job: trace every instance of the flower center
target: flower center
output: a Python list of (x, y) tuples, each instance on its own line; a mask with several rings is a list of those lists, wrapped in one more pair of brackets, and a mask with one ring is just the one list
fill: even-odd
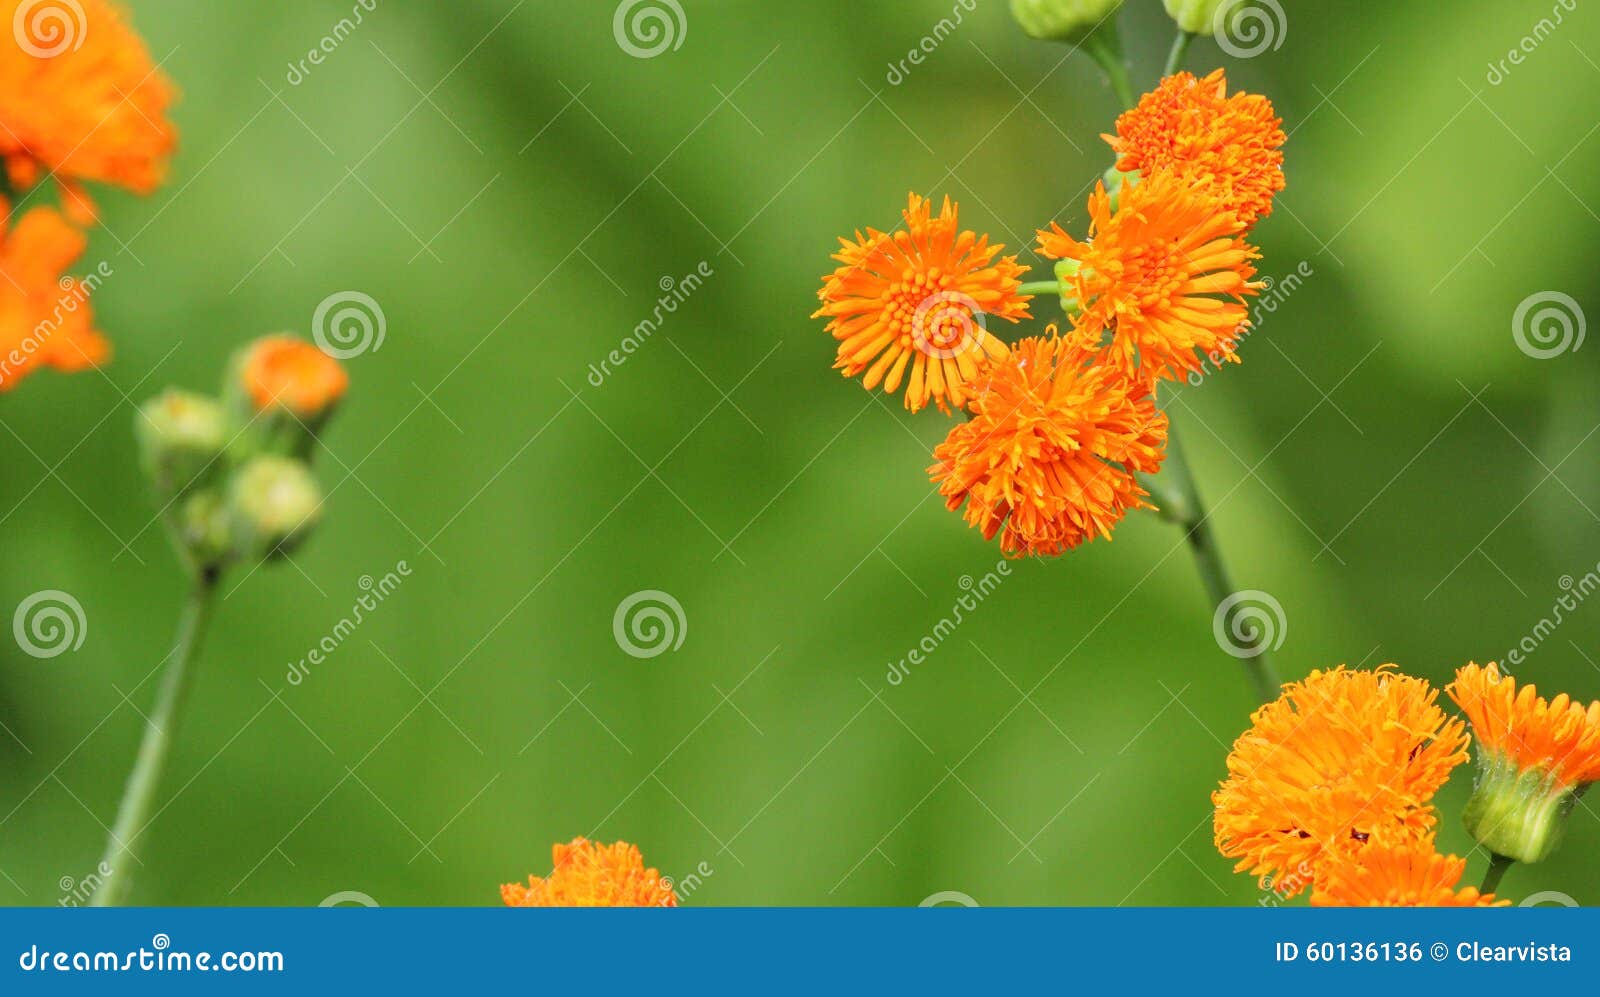
[(1147, 243), (1124, 259), (1122, 279), (1129, 290), (1130, 303), (1146, 308), (1171, 299), (1187, 275), (1183, 257), (1176, 242), (1164, 238)]
[(888, 288), (888, 303), (884, 310), (890, 331), (894, 333), (901, 348), (907, 350), (915, 349), (931, 356), (952, 356), (964, 350), (974, 341), (979, 324), (975, 316), (976, 302), (954, 289), (954, 277), (936, 267), (922, 273), (908, 269)]

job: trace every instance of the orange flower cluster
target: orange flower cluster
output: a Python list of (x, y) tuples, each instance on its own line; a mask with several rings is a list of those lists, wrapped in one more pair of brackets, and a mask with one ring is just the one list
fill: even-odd
[(507, 884), (501, 888), (503, 902), (510, 907), (677, 907), (677, 899), (668, 881), (663, 879), (655, 868), (645, 868), (639, 848), (623, 841), (608, 845), (594, 845), (581, 836), (567, 843), (552, 846), (553, 870), (548, 877), (529, 876), (529, 885)]
[(1004, 245), (990, 245), (987, 237), (958, 229), (957, 208), (946, 198), (937, 217), (932, 215), (931, 202), (913, 193), (903, 214), (906, 229), (889, 234), (869, 228), (865, 237), (858, 231), (854, 241), (841, 238), (841, 250), (832, 257), (842, 265), (824, 279), (820, 307), (813, 317), (829, 317), (827, 329), (839, 342), (835, 367), (851, 378), (866, 371), (862, 384), (870, 390), (882, 383), (886, 392), (897, 392), (909, 366), (904, 405), (914, 413), (933, 401), (944, 412), (967, 403), (966, 384), (975, 378), (979, 361), (1006, 356), (1006, 347), (982, 326), (983, 315), (995, 315), (1012, 322), (1029, 316), (1026, 297), (1017, 293), (1023, 268), (1012, 255), (995, 260)]
[(1091, 242), (1077, 242), (1056, 224), (1038, 234), (1040, 253), (1049, 258), (1073, 261), (1071, 287), (1081, 308), (1077, 326), (1097, 341), (1106, 338), (1101, 357), (1134, 378), (1174, 379), (1203, 368), (1204, 360), (1195, 351), (1237, 363), (1234, 344), (1246, 325), (1247, 313), (1241, 298), (1257, 290), (1249, 281), (1257, 253), (1244, 242), (1236, 216), (1174, 174), (1160, 174), (1123, 190), (1115, 212), (1103, 183), (1090, 196)]
[(1128, 510), (1147, 506), (1134, 472), (1156, 473), (1164, 455), (1167, 419), (1156, 407), (1148, 382), (1130, 381), (1111, 367), (1093, 365), (1080, 337), (1059, 337), (1052, 326), (1046, 338), (1023, 338), (1005, 358), (988, 366), (971, 404), (972, 419), (955, 427), (933, 453), (938, 462), (930, 469), (952, 511), (966, 503), (965, 518), (989, 540), (999, 533), (1004, 553), (1056, 555), (1096, 536), (1109, 536), (1112, 527)]
[(1278, 699), (1257, 709), (1250, 728), (1235, 743), (1227, 761), (1229, 776), (1213, 795), (1215, 844), (1223, 856), (1238, 859), (1237, 868), (1271, 881), (1280, 894), (1290, 897), (1321, 881), (1329, 868), (1365, 855), (1364, 846), (1375, 836), (1407, 844), (1430, 840), (1437, 819), (1430, 801), (1456, 766), (1467, 760), (1465, 724), (1447, 717), (1437, 703), (1438, 693), (1424, 680), (1402, 675), (1387, 664), (1373, 671), (1338, 669), (1312, 672), (1304, 681), (1287, 683)]
[(1475, 887), (1457, 888), (1467, 865), (1465, 858), (1439, 854), (1430, 838), (1426, 840), (1374, 840), (1362, 850), (1360, 861), (1334, 864), (1314, 889), (1310, 902), (1314, 906), (1375, 907), (1479, 907), (1508, 905), (1510, 901), (1497, 899), (1494, 894), (1483, 894)]
[[(94, 283), (62, 275), (82, 254), (86, 237), (52, 208), (39, 207), (26, 211), (14, 225), (0, 217), (0, 392), (10, 390), (31, 369), (40, 365), (66, 371), (78, 370), (101, 363), (110, 352), (107, 342), (93, 327), (88, 299)], [(0, 197), (0, 211), (10, 211), (10, 205)]]
[[(42, 366), (72, 371), (100, 363), (110, 355), (108, 345), (93, 328), (88, 298), (91, 280), (75, 281), (60, 275), (81, 255), (85, 238), (67, 225), (87, 226), (95, 222), (96, 207), (82, 186), (86, 182), (110, 183), (144, 195), (160, 184), (177, 137), (166, 113), (176, 94), (117, 4), (108, 0), (76, 0), (71, 4), (0, 0), (0, 22), (12, 27), (15, 38), (0, 46), (0, 159), (4, 166), (4, 183), (0, 183), (0, 209), (13, 224), (0, 225), (0, 259), (12, 280), (0, 283), (0, 392), (12, 388), (29, 370)], [(32, 207), (19, 222), (12, 216), (44, 180), (54, 180), (62, 202), (61, 210)], [(32, 281), (16, 279), (20, 267)]]
[(1224, 210), (1233, 212), (1246, 227), (1270, 213), (1274, 195), (1285, 188), (1281, 147), (1287, 139), (1269, 101), (1264, 96), (1241, 93), (1229, 97), (1223, 72), (1220, 68), (1201, 80), (1184, 71), (1169, 77), (1116, 121), (1117, 134), (1102, 136), (1118, 156), (1117, 170), (1146, 176), (1169, 172), (1214, 200)]
[[(1373, 671), (1314, 671), (1305, 681), (1286, 684), (1279, 699), (1260, 708), (1227, 757), (1229, 775), (1213, 795), (1215, 840), (1219, 852), (1287, 897), (1311, 888), (1313, 906), (1495, 906), (1507, 902), (1473, 888), (1458, 888), (1467, 861), (1436, 851), (1433, 796), (1467, 755), (1466, 724), (1446, 718), (1429, 683), (1382, 666)], [(1577, 794), (1600, 775), (1600, 701), (1584, 707), (1563, 694), (1548, 702), (1530, 685), (1520, 688), (1494, 665), (1467, 664), (1447, 690), (1467, 716), (1479, 744), (1479, 774), (1462, 816), (1468, 831), (1500, 861), (1538, 862), (1554, 849)]]
[(1583, 706), (1564, 693), (1547, 702), (1532, 684), (1519, 687), (1513, 678), (1501, 674), (1494, 662), (1485, 667), (1470, 663), (1459, 670), (1448, 692), (1469, 718), (1480, 746), (1477, 782), (1463, 813), (1463, 821), (1475, 838), (1497, 856), (1515, 861), (1539, 862), (1560, 844), (1566, 818), (1590, 783), (1600, 780), (1600, 700)]
[(1155, 407), (1156, 383), (1203, 369), (1205, 361), (1238, 361), (1235, 347), (1248, 325), (1245, 298), (1257, 292), (1247, 231), (1283, 186), (1280, 123), (1262, 96), (1229, 95), (1220, 70), (1202, 81), (1177, 73), (1120, 118), (1112, 141), (1120, 169), (1134, 172), (1113, 192), (1101, 185), (1089, 196), (1090, 238), (1080, 242), (1056, 223), (1037, 233), (1039, 254), (1057, 261), (1055, 288), (1071, 323), (1069, 331), (1024, 340), (1009, 349), (984, 323), (991, 316), (1011, 322), (1030, 317), (1026, 267), (984, 236), (959, 228), (956, 207), (946, 200), (936, 216), (930, 202), (912, 193), (902, 229), (841, 239), (837, 268), (823, 277), (818, 311), (837, 343), (835, 367), (870, 390), (903, 391), (906, 409), (964, 410), (969, 419), (936, 448), (930, 474), (952, 511), (966, 505), (965, 519), (1012, 556), (1054, 556), (1110, 531), (1128, 510), (1150, 507), (1136, 475), (1158, 471), (1166, 450), (1167, 422)]
[(1600, 700), (1584, 706), (1563, 693), (1548, 703), (1531, 684), (1518, 689), (1513, 678), (1501, 674), (1496, 663), (1484, 667), (1471, 662), (1459, 670), (1448, 692), (1470, 720), (1482, 754), (1491, 754), (1510, 763), (1519, 773), (1536, 772), (1551, 781), (1556, 789), (1564, 790), (1600, 780)]

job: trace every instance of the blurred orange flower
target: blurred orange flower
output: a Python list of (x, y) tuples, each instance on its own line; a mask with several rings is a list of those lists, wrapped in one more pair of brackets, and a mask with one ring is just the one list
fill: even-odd
[(288, 335), (265, 336), (250, 345), (244, 356), (241, 376), (252, 403), (258, 411), (278, 404), (303, 417), (317, 415), (334, 404), (343, 396), (348, 384), (348, 374), (337, 361), (312, 344)]
[(97, 284), (96, 278), (78, 279), (63, 274), (83, 252), (86, 237), (52, 208), (29, 209), (12, 228), (5, 217), (11, 206), (0, 197), (0, 267), (0, 392), (10, 390), (32, 369), (43, 365), (70, 372), (97, 365), (109, 357), (110, 346), (94, 327), (88, 298)]
[(1215, 843), (1222, 856), (1239, 859), (1236, 869), (1274, 880), (1273, 886), (1284, 896), (1296, 895), (1314, 880), (1320, 884), (1324, 865), (1354, 855), (1375, 834), (1397, 841), (1427, 839), (1437, 820), (1430, 801), (1453, 769), (1467, 759), (1465, 724), (1448, 719), (1436, 702), (1438, 693), (1424, 680), (1404, 675), (1385, 664), (1376, 670), (1313, 671), (1304, 681), (1287, 683), (1278, 699), (1259, 708), (1252, 717), (1252, 727), (1237, 739), (1227, 759), (1229, 775), (1213, 795)]
[(677, 907), (677, 899), (668, 882), (653, 868), (645, 868), (639, 848), (622, 841), (607, 846), (593, 844), (578, 836), (568, 844), (557, 844), (552, 847), (554, 869), (548, 878), (530, 876), (529, 885), (507, 884), (501, 888), (504, 904), (511, 907)]
[(1061, 338), (1052, 326), (1048, 337), (1021, 339), (1007, 356), (989, 365), (973, 386), (970, 421), (958, 424), (935, 450), (930, 474), (953, 511), (966, 502), (965, 519), (989, 540), (1000, 532), (1002, 549), (1008, 556), (1057, 555), (1097, 536), (1109, 537), (1114, 524), (1130, 509), (1147, 507), (1135, 472), (1155, 473), (1163, 460), (1168, 419), (1156, 407), (1149, 381), (1128, 379), (1114, 368), (1087, 364), (1091, 356), (1075, 333)]
[(1057, 224), (1037, 233), (1039, 253), (1051, 258), (1074, 261), (1075, 271), (1063, 283), (1082, 308), (1078, 326), (1095, 339), (1111, 334), (1100, 356), (1131, 375), (1174, 379), (1202, 369), (1206, 361), (1194, 351), (1237, 363), (1233, 348), (1248, 318), (1242, 296), (1255, 294), (1253, 261), (1259, 254), (1241, 238), (1243, 228), (1234, 215), (1184, 182), (1163, 173), (1122, 189), (1115, 213), (1103, 183), (1089, 197), (1091, 242), (1074, 240)]
[(1476, 887), (1457, 888), (1467, 864), (1463, 857), (1439, 855), (1431, 838), (1397, 840), (1375, 839), (1362, 849), (1358, 859), (1330, 862), (1312, 892), (1312, 906), (1377, 907), (1464, 907), (1507, 906), (1511, 901), (1497, 899), (1494, 894), (1481, 894)]
[(141, 38), (131, 28), (120, 5), (106, 0), (45, 0), (0, 0), (0, 22), (13, 27), (16, 37), (0, 47), (0, 151), (13, 186), (26, 189), (49, 174), (62, 186), (66, 211), (75, 221), (86, 223), (94, 218), (94, 206), (78, 185), (82, 180), (110, 183), (148, 194), (162, 180), (177, 134), (166, 113), (176, 94), (172, 83), (153, 63)]
[(1117, 170), (1139, 173), (1147, 179), (1160, 172), (1169, 171), (1214, 199), (1222, 210), (1234, 212), (1246, 228), (1271, 212), (1274, 195), (1285, 188), (1281, 147), (1287, 139), (1268, 99), (1260, 95), (1241, 93), (1228, 96), (1224, 72), (1220, 68), (1201, 80), (1184, 71), (1169, 77), (1116, 120), (1117, 135), (1102, 135), (1118, 155)]
[(944, 411), (964, 406), (982, 360), (1004, 356), (1007, 347), (983, 327), (983, 315), (993, 315), (1013, 322), (1029, 316), (1026, 296), (1019, 295), (1019, 277), (1027, 271), (1013, 256), (996, 258), (1004, 246), (989, 244), (988, 237), (958, 229), (957, 208), (946, 198), (937, 217), (931, 214), (931, 202), (913, 193), (903, 214), (906, 229), (885, 233), (869, 228), (865, 237), (857, 230), (854, 241), (841, 238), (841, 251), (832, 257), (842, 265), (825, 277), (819, 296), (822, 304), (812, 317), (829, 317), (827, 329), (839, 342), (835, 366), (848, 378), (864, 373), (863, 386), (870, 390), (882, 383), (886, 392), (897, 392), (910, 369), (903, 404), (914, 413), (933, 401)]

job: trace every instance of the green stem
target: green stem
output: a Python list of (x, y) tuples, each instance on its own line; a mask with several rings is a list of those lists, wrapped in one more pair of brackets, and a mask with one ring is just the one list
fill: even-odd
[(1495, 892), (1504, 874), (1516, 860), (1492, 852), (1490, 863), (1480, 887), (1480, 893), (1486, 894)]
[(1038, 281), (1022, 283), (1016, 292), (1023, 295), (1049, 295), (1060, 296), (1062, 289), (1059, 281)]
[(1170, 76), (1179, 71), (1184, 61), (1188, 49), (1196, 34), (1180, 30), (1174, 41), (1169, 53), (1162, 75), (1165, 77)]
[(1113, 23), (1108, 23), (1095, 31), (1082, 43), (1084, 49), (1103, 69), (1118, 99), (1125, 108), (1132, 108), (1136, 102), (1118, 37)]
[[(1209, 516), (1200, 497), (1194, 475), (1185, 457), (1174, 428), (1169, 426), (1167, 453), (1162, 473), (1153, 482), (1166, 484), (1157, 495), (1172, 495), (1176, 507), (1168, 517), (1183, 528), (1202, 582), (1214, 607), (1219, 606), (1237, 591), (1229, 576)], [(1263, 703), (1276, 699), (1281, 691), (1280, 681), (1270, 661), (1264, 644), (1269, 635), (1264, 635), (1240, 649), (1245, 653), (1240, 659), (1258, 699)]]
[(215, 569), (198, 572), (180, 617), (178, 630), (152, 713), (149, 717), (100, 868), (105, 879), (90, 899), (89, 906), (117, 906), (125, 900), (131, 883), (131, 844), (147, 826), (149, 815), (171, 749), (192, 678), (192, 666), (213, 609), (217, 580)]

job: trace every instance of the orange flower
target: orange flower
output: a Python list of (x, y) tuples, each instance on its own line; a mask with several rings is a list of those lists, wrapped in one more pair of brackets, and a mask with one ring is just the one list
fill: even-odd
[(89, 297), (98, 279), (79, 280), (62, 274), (82, 254), (86, 238), (53, 209), (40, 207), (29, 211), (8, 231), (5, 216), (11, 206), (0, 197), (0, 392), (9, 390), (34, 367), (46, 366), (72, 372), (102, 363), (110, 354), (109, 344), (93, 326)]
[(279, 335), (260, 338), (247, 349), (242, 364), (242, 380), (254, 407), (259, 410), (278, 404), (303, 417), (314, 416), (328, 409), (342, 397), (348, 384), (348, 376), (340, 364), (314, 345), (288, 335)]
[(1079, 326), (1091, 337), (1112, 336), (1101, 356), (1129, 373), (1158, 378), (1177, 378), (1204, 368), (1198, 349), (1218, 360), (1238, 361), (1233, 349), (1248, 318), (1242, 296), (1256, 294), (1251, 263), (1259, 254), (1241, 238), (1242, 227), (1234, 216), (1188, 184), (1164, 173), (1122, 190), (1116, 212), (1102, 183), (1088, 199), (1092, 241), (1079, 243), (1053, 222), (1050, 231), (1038, 231), (1039, 251), (1047, 257), (1072, 261), (1073, 272), (1065, 280), (1081, 307)]
[(1236, 870), (1276, 879), (1275, 887), (1287, 897), (1298, 893), (1312, 880), (1319, 882), (1325, 863), (1354, 855), (1374, 833), (1402, 841), (1426, 839), (1437, 820), (1430, 801), (1455, 766), (1467, 760), (1464, 723), (1448, 720), (1437, 704), (1437, 693), (1426, 681), (1397, 673), (1387, 664), (1374, 671), (1338, 669), (1312, 672), (1303, 682), (1287, 683), (1278, 699), (1257, 709), (1250, 728), (1236, 741), (1228, 758), (1229, 776), (1214, 794), (1216, 846), (1224, 856), (1239, 859)]
[(1513, 677), (1503, 676), (1494, 662), (1485, 667), (1470, 663), (1459, 670), (1447, 691), (1469, 718), (1482, 754), (1493, 754), (1511, 763), (1520, 772), (1536, 770), (1564, 789), (1600, 780), (1600, 700), (1585, 706), (1570, 699), (1564, 692), (1548, 703), (1531, 683), (1519, 689)]
[(1474, 837), (1496, 855), (1524, 862), (1537, 862), (1548, 856), (1560, 843), (1566, 817), (1586, 785), (1600, 778), (1600, 701), (1584, 706), (1563, 693), (1548, 703), (1530, 683), (1519, 690), (1513, 677), (1502, 676), (1494, 662), (1485, 667), (1471, 663), (1460, 669), (1448, 692), (1469, 718), (1479, 745), (1479, 774), (1463, 814), (1463, 822)]
[(904, 406), (915, 413), (932, 400), (944, 411), (964, 406), (981, 361), (1006, 355), (1006, 346), (983, 328), (983, 315), (995, 315), (1012, 322), (1029, 316), (1026, 296), (1018, 295), (1019, 277), (1027, 271), (1012, 255), (995, 259), (1004, 246), (989, 244), (988, 237), (958, 230), (957, 209), (947, 197), (937, 218), (931, 215), (931, 202), (913, 193), (903, 214), (906, 229), (887, 234), (870, 228), (864, 238), (858, 230), (854, 242), (841, 238), (841, 251), (831, 257), (843, 264), (826, 277), (818, 295), (823, 304), (812, 317), (829, 317), (827, 329), (839, 342), (835, 366), (848, 378), (865, 372), (862, 385), (870, 390), (882, 383), (886, 392), (897, 392), (909, 367)]
[(552, 847), (554, 869), (548, 879), (530, 875), (528, 886), (508, 883), (500, 888), (505, 905), (511, 907), (676, 907), (678, 901), (668, 882), (653, 868), (645, 868), (639, 848), (623, 842), (597, 846), (578, 836), (569, 844), (557, 844)]
[(1134, 472), (1156, 473), (1163, 459), (1168, 419), (1155, 406), (1149, 381), (1127, 379), (1113, 368), (1087, 363), (1089, 355), (1078, 336), (1057, 337), (1053, 326), (1048, 337), (1021, 339), (1006, 358), (993, 362), (975, 384), (971, 420), (955, 426), (933, 453), (937, 462), (928, 470), (953, 511), (966, 502), (965, 519), (988, 539), (1001, 532), (1001, 548), (1008, 556), (1057, 555), (1097, 536), (1109, 537), (1113, 525), (1130, 509), (1148, 507)]
[(0, 0), (0, 22), (15, 29), (16, 37), (0, 47), (0, 153), (15, 187), (29, 187), (47, 171), (61, 183), (70, 215), (82, 223), (93, 219), (94, 207), (78, 188), (78, 181), (101, 181), (147, 194), (162, 180), (176, 133), (165, 112), (175, 96), (172, 84), (153, 64), (143, 42), (126, 21), (120, 5), (104, 0), (76, 0), (69, 4), (54, 0)]
[(1358, 860), (1330, 862), (1312, 893), (1312, 906), (1375, 907), (1480, 907), (1509, 905), (1510, 901), (1497, 899), (1493, 894), (1481, 894), (1476, 887), (1456, 889), (1468, 863), (1463, 857), (1439, 855), (1432, 839), (1391, 841), (1380, 837), (1362, 849)]
[(1176, 174), (1216, 200), (1222, 209), (1234, 212), (1246, 228), (1271, 212), (1274, 193), (1285, 189), (1281, 147), (1287, 139), (1269, 101), (1264, 96), (1241, 93), (1229, 97), (1223, 72), (1220, 68), (1201, 80), (1184, 71), (1169, 77), (1116, 120), (1117, 135), (1102, 135), (1119, 157), (1116, 168), (1125, 172), (1139, 172), (1145, 179), (1164, 171)]

